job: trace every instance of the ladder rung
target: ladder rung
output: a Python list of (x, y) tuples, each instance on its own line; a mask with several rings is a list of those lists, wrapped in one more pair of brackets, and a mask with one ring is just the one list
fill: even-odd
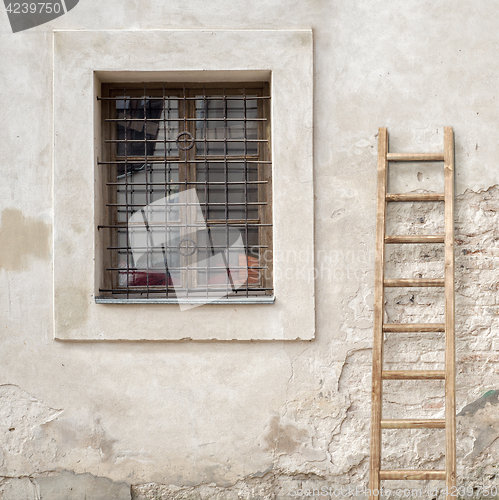
[(392, 419), (394, 420), (381, 420), (381, 429), (401, 429), (424, 428), (445, 428), (445, 419), (404, 419), (398, 420)]
[(400, 279), (384, 279), (384, 287), (445, 287), (445, 282), (444, 278), (429, 278), (409, 279), (404, 278)]
[(397, 244), (420, 243), (444, 243), (444, 235), (390, 235), (385, 237), (385, 243), (390, 244)]
[(444, 161), (444, 153), (387, 153), (386, 157), (388, 161)]
[(391, 193), (386, 195), (386, 200), (389, 201), (398, 202), (421, 201), (444, 201), (444, 194), (438, 193), (405, 193), (399, 194)]
[(382, 370), (382, 379), (387, 380), (438, 380), (445, 379), (445, 370)]
[(446, 474), (444, 470), (380, 470), (379, 473), (380, 480), (446, 480)]
[(383, 324), (383, 331), (389, 333), (401, 333), (424, 332), (445, 332), (445, 323), (424, 323), (420, 324), (416, 323), (392, 323), (390, 324)]

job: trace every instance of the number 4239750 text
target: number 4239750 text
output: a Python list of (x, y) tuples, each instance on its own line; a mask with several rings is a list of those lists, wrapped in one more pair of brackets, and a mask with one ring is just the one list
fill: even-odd
[(11, 14), (26, 14), (30, 13), (33, 14), (37, 13), (42, 14), (49, 14), (53, 13), (57, 14), (61, 12), (62, 8), (61, 4), (56, 2), (52, 3), (36, 3), (9, 3), (6, 8), (7, 12)]

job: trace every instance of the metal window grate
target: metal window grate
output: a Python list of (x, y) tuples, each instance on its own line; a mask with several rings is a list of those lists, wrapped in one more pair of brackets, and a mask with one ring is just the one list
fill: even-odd
[(100, 292), (103, 297), (125, 299), (225, 299), (272, 295), (272, 230), (270, 133), (268, 84), (217, 84), (171, 88), (166, 85), (103, 85), (101, 101), (103, 140), (103, 155), (98, 164), (103, 173), (105, 222), (97, 227), (105, 232), (103, 261), (105, 266)]

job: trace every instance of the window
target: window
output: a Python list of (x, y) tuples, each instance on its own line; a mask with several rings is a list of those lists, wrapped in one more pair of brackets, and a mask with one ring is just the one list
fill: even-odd
[(104, 232), (103, 281), (99, 291), (102, 298), (156, 301), (235, 299), (273, 295), (270, 130), (270, 104), (269, 85), (265, 82), (213, 83), (200, 85), (156, 83), (138, 84), (103, 84), (100, 101), (102, 114), (103, 158), (98, 161), (102, 174), (107, 223), (100, 224), (98, 230)]
[[(315, 333), (315, 276), (328, 272), (314, 267), (313, 93), (313, 34), (311, 30), (136, 30), (63, 30), (54, 32), (53, 55), (54, 165), (53, 182), (54, 204), (54, 338), (63, 341), (287, 340), (313, 340)], [(238, 205), (225, 205), (225, 162), (216, 133), (229, 133), (228, 124), (215, 133), (218, 104), (224, 101), (224, 87), (227, 107), (234, 104), (230, 96), (240, 97), (256, 101), (257, 127), (258, 154), (246, 149), (247, 178), (258, 175), (260, 184), (245, 184), (248, 204), (248, 237), (243, 224), (228, 223)], [(205, 221), (203, 164), (212, 169), (207, 186), (210, 229), (230, 236), (222, 245), (230, 256), (223, 262), (223, 252), (218, 253), (220, 263), (210, 261), (209, 272), (189, 262), (189, 277), (182, 260), (191, 256), (179, 254), (177, 266), (167, 254), (168, 275), (163, 252), (173, 251), (184, 237), (182, 253), (189, 253), (194, 246), (201, 251), (205, 228), (197, 228), (191, 233), (189, 217)], [(143, 225), (128, 253), (128, 266), (118, 247), (129, 244), (123, 230)], [(119, 107), (127, 123), (125, 176), (124, 150), (118, 151)], [(227, 166), (246, 158), (228, 147), (246, 142), (239, 135), (227, 143)], [(204, 95), (213, 97), (206, 120), (196, 118), (196, 101), (202, 101)], [(127, 204), (143, 207), (118, 221), (118, 207), (124, 197)], [(166, 226), (178, 235), (156, 240), (156, 223)], [(132, 177), (145, 188), (142, 193), (125, 189)], [(227, 188), (244, 174), (228, 169)], [(260, 225), (256, 235), (250, 233), (253, 212)], [(158, 221), (152, 211), (159, 205), (165, 213)], [(132, 140), (143, 148), (131, 155)], [(240, 108), (233, 120), (245, 124)], [(246, 199), (239, 191), (233, 203)], [(241, 231), (241, 243), (230, 231)], [(214, 289), (218, 286), (224, 295), (216, 298)], [(152, 92), (140, 107), (140, 97)], [(162, 102), (160, 111), (147, 111)], [(173, 221), (176, 205), (180, 215)], [(143, 221), (143, 212), (148, 222), (149, 232)], [(226, 277), (228, 268), (233, 285)], [(185, 82), (203, 82), (188, 86)]]

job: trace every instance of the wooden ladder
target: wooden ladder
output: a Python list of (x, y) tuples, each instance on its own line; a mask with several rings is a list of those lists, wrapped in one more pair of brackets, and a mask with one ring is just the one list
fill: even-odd
[[(385, 480), (446, 480), (446, 499), (455, 498), (456, 475), (455, 418), (455, 345), (454, 330), (455, 326), (454, 273), (454, 222), (453, 211), (454, 189), (454, 135), (451, 127), (444, 127), (444, 153), (401, 154), (388, 152), (388, 134), (386, 128), (380, 128), (378, 142), (376, 259), (375, 264), (374, 328), (372, 381), (372, 408), (370, 474), (369, 490), (371, 500), (377, 500), (380, 495), (380, 481)], [(411, 429), (415, 428), (445, 428), (445, 470), (381, 470), (381, 429)], [(445, 419), (415, 419), (387, 420), (382, 418), (383, 380), (437, 380), (445, 380)], [(408, 370), (396, 371), (383, 369), (384, 332), (445, 332), (445, 370)], [(445, 287), (445, 323), (410, 324), (384, 324), (385, 287), (410, 287)], [(385, 244), (414, 244), (418, 243), (440, 243), (445, 245), (445, 278), (429, 279), (384, 279)], [(442, 201), (445, 205), (445, 235), (386, 236), (386, 212), (387, 202), (401, 202), (406, 201)], [(387, 194), (388, 162), (405, 162), (418, 162), (425, 161), (444, 161), (444, 194), (424, 193)]]

